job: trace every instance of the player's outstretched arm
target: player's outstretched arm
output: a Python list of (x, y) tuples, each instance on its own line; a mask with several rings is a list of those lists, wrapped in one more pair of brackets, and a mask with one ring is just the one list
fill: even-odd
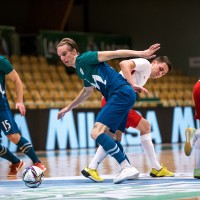
[(102, 62), (117, 58), (137, 57), (142, 57), (148, 59), (156, 57), (156, 55), (154, 53), (160, 49), (160, 45), (161, 44), (157, 43), (153, 45), (152, 45), (147, 49), (143, 51), (129, 50), (123, 50), (107, 51), (99, 51), (98, 54), (98, 59), (101, 63)]

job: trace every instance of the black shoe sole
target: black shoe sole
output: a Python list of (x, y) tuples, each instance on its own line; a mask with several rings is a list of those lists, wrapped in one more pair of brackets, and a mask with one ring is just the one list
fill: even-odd
[(152, 173), (150, 173), (150, 176), (153, 177), (158, 177)]
[(84, 170), (81, 171), (81, 172), (83, 176), (86, 176), (84, 177), (89, 178), (90, 174)]

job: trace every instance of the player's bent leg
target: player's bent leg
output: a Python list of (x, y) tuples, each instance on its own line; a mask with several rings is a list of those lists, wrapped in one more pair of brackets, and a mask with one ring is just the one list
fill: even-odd
[(195, 141), (193, 141), (194, 135), (196, 131), (196, 129), (194, 128), (187, 128), (185, 131), (186, 142), (185, 143), (184, 147), (184, 151), (186, 155), (186, 156), (190, 156), (190, 155), (192, 151), (192, 149), (195, 143)]
[(33, 166), (35, 166), (39, 167), (42, 171), (43, 173), (46, 169), (46, 168), (40, 161), (33, 148), (32, 144), (29, 142), (23, 137), (18, 133), (14, 133), (16, 134), (12, 134), (7, 136), (9, 140), (16, 144), (22, 152), (28, 156), (32, 161), (33, 162)]
[(116, 160), (120, 165), (122, 169), (120, 173), (113, 181), (115, 183), (120, 183), (131, 178), (138, 178), (139, 174), (139, 172), (133, 167), (129, 164), (124, 155), (120, 150), (116, 143), (115, 142), (111, 137), (104, 133), (101, 133), (96, 140), (103, 148), (103, 149), (113, 157), (116, 159)]
[(97, 170), (96, 169), (92, 169), (88, 167), (85, 167), (81, 172), (84, 177), (85, 175), (85, 177), (90, 179), (95, 182), (103, 182), (104, 180), (104, 179), (100, 177)]
[(150, 174), (151, 177), (173, 177), (176, 175), (174, 173), (169, 171), (166, 167), (162, 165), (162, 167), (160, 170), (156, 170), (154, 167), (151, 171)]

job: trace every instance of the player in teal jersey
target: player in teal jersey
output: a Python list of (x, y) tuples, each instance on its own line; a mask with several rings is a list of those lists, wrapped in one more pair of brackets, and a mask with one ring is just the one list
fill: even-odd
[[(108, 65), (106, 61), (116, 58), (137, 57), (151, 58), (155, 57), (154, 53), (160, 48), (160, 44), (155, 44), (149, 47), (149, 49), (142, 51), (127, 50), (105, 51), (90, 51), (80, 54), (79, 53), (78, 47), (75, 41), (70, 38), (64, 38), (57, 44), (57, 53), (63, 63), (68, 67), (74, 67), (80, 79), (84, 79), (84, 87), (75, 99), (58, 113), (58, 119), (62, 118), (66, 112), (70, 111), (91, 96), (93, 89), (95, 88), (102, 93), (108, 103), (102, 108), (97, 117), (93, 128), (91, 132), (91, 137), (100, 145), (101, 145), (106, 152), (115, 158), (121, 167), (121, 171), (112, 182), (116, 183), (120, 183), (131, 178), (132, 179), (136, 179), (139, 177), (139, 173), (137, 169), (130, 165), (124, 154), (119, 147), (120, 144), (116, 144), (114, 140), (109, 135), (110, 132), (114, 133), (118, 130), (124, 130), (129, 110), (133, 107), (136, 99), (135, 91), (147, 93), (146, 89), (133, 83), (131, 76), (128, 75), (125, 79), (117, 72)], [(122, 67), (122, 71), (126, 71), (126, 67)]]
[[(19, 110), (22, 116), (25, 116), (26, 112), (26, 110), (23, 101), (23, 88), (21, 80), (18, 74), (11, 64), (5, 57), (1, 56), (0, 57), (0, 128), (4, 133), (10, 141), (17, 145), (19, 149), (29, 157), (32, 161), (35, 166), (39, 167), (42, 171), (46, 170), (45, 166), (41, 163), (36, 154), (31, 143), (26, 140), (23, 136), (21, 136), (19, 129), (15, 121), (14, 120), (10, 107), (6, 96), (5, 83), (5, 79), (6, 75), (12, 80), (15, 85), (16, 97), (17, 95), (16, 104), (16, 109), (20, 109)], [(14, 155), (14, 154), (9, 151), (9, 149), (2, 145), (0, 145), (0, 157), (4, 158), (11, 162), (10, 169), (10, 173), (9, 171), (8, 176), (16, 176), (18, 172), (25, 163)], [(0, 136), (1, 138), (1, 133)]]

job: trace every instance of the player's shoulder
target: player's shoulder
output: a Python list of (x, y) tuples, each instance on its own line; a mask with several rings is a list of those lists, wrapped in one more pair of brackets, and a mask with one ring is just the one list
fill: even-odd
[(88, 51), (84, 52), (78, 55), (77, 58), (78, 59), (82, 59), (84, 57), (89, 57), (87, 56), (92, 57), (90, 56), (94, 57), (98, 55), (96, 54), (99, 52), (95, 51)]
[(0, 56), (0, 60), (6, 59), (7, 58), (1, 55)]
[(133, 61), (134, 62), (137, 64), (143, 64), (150, 65), (150, 63), (147, 59), (143, 58), (136, 58), (132, 59)]

